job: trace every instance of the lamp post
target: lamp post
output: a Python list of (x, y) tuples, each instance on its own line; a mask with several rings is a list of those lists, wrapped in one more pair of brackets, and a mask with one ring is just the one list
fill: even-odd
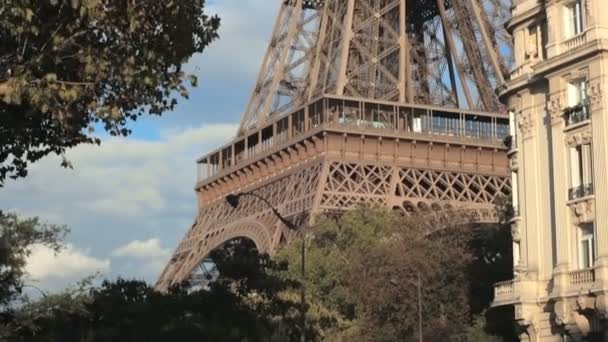
[[(232, 194), (225, 197), (228, 204), (234, 208), (238, 208), (240, 199), (243, 196), (249, 196), (254, 197), (264, 202), (271, 210), (276, 217), (289, 229), (294, 231), (298, 230), (297, 226), (292, 222), (283, 217), (278, 211), (267, 199), (252, 192), (242, 192), (244, 193)], [(303, 234), (301, 244), (301, 275), (302, 279), (301, 286), (301, 329), (300, 342), (306, 342), (306, 317), (305, 294), (305, 239)]]

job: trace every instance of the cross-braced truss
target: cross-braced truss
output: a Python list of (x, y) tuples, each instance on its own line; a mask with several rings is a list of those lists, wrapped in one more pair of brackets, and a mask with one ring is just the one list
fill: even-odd
[[(211, 251), (229, 240), (240, 237), (247, 237), (253, 241), (260, 252), (270, 252), (275, 249), (284, 235), (283, 227), (277, 224), (277, 219), (271, 212), (269, 207), (264, 203), (251, 197), (243, 197), (238, 209), (232, 208), (225, 201), (221, 200), (201, 208), (195, 222), (176, 250), (171, 261), (161, 276), (161, 282), (175, 280), (184, 281), (192, 271)], [(303, 213), (312, 206), (321, 172), (321, 163), (316, 163), (305, 168), (298, 172), (286, 175), (279, 179), (264, 185), (254, 190), (256, 194), (265, 198), (288, 218)]]
[[(510, 189), (508, 178), (500, 175), (473, 175), (464, 173), (414, 169), (392, 165), (379, 165), (326, 160), (309, 162), (294, 173), (280, 176), (275, 180), (255, 188), (253, 192), (264, 197), (284, 215), (292, 219), (309, 218), (311, 213), (327, 211), (345, 211), (363, 204), (391, 207), (405, 212), (428, 208), (465, 208), (474, 212), (478, 221), (491, 222), (496, 220), (493, 210), (495, 197), (509, 193)], [(243, 197), (238, 209), (231, 208), (223, 199), (202, 207), (196, 221), (176, 251), (171, 261), (161, 276), (158, 286), (164, 289), (172, 283), (187, 280), (213, 249), (232, 239), (243, 237), (250, 239), (255, 243), (259, 251), (271, 253), (295, 236), (279, 223), (266, 204), (251, 197)]]
[(436, 204), (460, 207), (467, 206), (487, 209), (493, 207), (498, 196), (507, 195), (511, 190), (508, 178), (495, 175), (488, 175), (425, 169), (406, 168), (395, 166), (384, 166), (336, 161), (329, 163), (329, 170), (325, 185), (322, 191), (322, 199), (319, 207), (324, 210), (339, 210), (350, 209), (359, 204), (375, 204), (409, 209), (410, 204), (418, 208), (422, 206), (429, 207)]
[(279, 116), (314, 98), (325, 95), (341, 95), (372, 99), (422, 104), (428, 104), (497, 111), (500, 105), (493, 89), (502, 84), (510, 64), (502, 55), (511, 49), (510, 39), (502, 25), (508, 19), (510, 0), (291, 0), (282, 2), (276, 25), (251, 98), (241, 122), (240, 130), (242, 134), (250, 129), (262, 127), (270, 117)]

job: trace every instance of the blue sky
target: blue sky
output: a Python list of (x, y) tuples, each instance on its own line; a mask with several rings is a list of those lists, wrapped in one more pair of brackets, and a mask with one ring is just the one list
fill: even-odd
[(177, 244), (192, 222), (196, 209), (193, 189), (196, 171), (195, 160), (201, 155), (233, 137), (249, 96), (270, 35), (280, 0), (222, 0), (207, 2), (207, 13), (217, 13), (222, 19), (221, 38), (200, 55), (194, 56), (186, 68), (199, 76), (199, 87), (191, 90), (189, 100), (183, 100), (174, 112), (161, 117), (147, 117), (133, 125), (134, 134), (128, 138), (117, 139), (104, 136), (102, 146), (81, 146), (69, 151), (68, 157), (74, 165), (74, 170), (61, 169), (59, 157), (49, 157), (34, 165), (26, 179), (8, 182), (0, 192), (0, 208), (28, 216), (38, 216), (47, 222), (67, 225), (71, 232), (66, 242), (66, 248), (58, 256), (41, 247), (35, 247), (28, 263), (29, 282), (46, 290), (56, 291), (82, 278), (97, 272), (110, 279), (119, 276), (154, 281)]

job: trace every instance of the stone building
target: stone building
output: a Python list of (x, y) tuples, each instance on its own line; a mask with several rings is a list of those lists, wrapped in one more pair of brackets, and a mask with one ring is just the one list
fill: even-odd
[(509, 107), (511, 114), (511, 130), (510, 155), (512, 170), (514, 217), (512, 221), (514, 260), (514, 280), (496, 284), (494, 306), (513, 305), (521, 341), (608, 341), (608, 111), (606, 96), (608, 65), (608, 0), (513, 0), (512, 18), (506, 25), (514, 38), (515, 65), (505, 86), (499, 90), (502, 99)]

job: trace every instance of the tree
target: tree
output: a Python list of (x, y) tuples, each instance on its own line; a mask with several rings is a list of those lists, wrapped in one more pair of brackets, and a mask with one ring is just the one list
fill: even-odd
[[(194, 53), (202, 52), (217, 36), (220, 19), (204, 14), (205, 0), (158, 1), (148, 0), (7, 0), (0, 3), (0, 187), (7, 177), (16, 178), (26, 176), (28, 163), (34, 162), (51, 153), (63, 154), (67, 149), (83, 143), (101, 143), (93, 135), (94, 129), (100, 125), (112, 135), (125, 136), (130, 134), (128, 123), (147, 113), (160, 115), (175, 108), (179, 96), (188, 97), (187, 84), (196, 86), (197, 78), (183, 72), (183, 66)], [(64, 167), (70, 163), (64, 159)]]
[(7, 340), (39, 342), (64, 341), (69, 342), (154, 341), (274, 341), (287, 341), (291, 332), (282, 330), (283, 319), (291, 309), (288, 302), (284, 302), (277, 294), (286, 289), (287, 282), (271, 274), (270, 269), (280, 266), (270, 260), (267, 255), (259, 255), (251, 243), (231, 242), (224, 248), (214, 253), (214, 261), (218, 270), (217, 278), (204, 289), (192, 291), (188, 284), (172, 287), (165, 293), (158, 292), (142, 281), (128, 280), (104, 281), (100, 287), (92, 287), (89, 283), (57, 295), (51, 295), (29, 304), (17, 311), (15, 318), (6, 325), (4, 329), (0, 326), (0, 336)]
[[(310, 305), (309, 320), (315, 327), (322, 340), (340, 340), (389, 341), (413, 339), (418, 333), (418, 306), (417, 283), (419, 274), (422, 281), (422, 309), (424, 334), (427, 340), (444, 340), (450, 336), (462, 336), (469, 321), (468, 294), (469, 280), (466, 276), (466, 269), (472, 258), (467, 246), (472, 231), (467, 223), (468, 218), (452, 213), (439, 214), (430, 212), (405, 216), (399, 213), (380, 209), (363, 208), (345, 213), (340, 218), (324, 217), (307, 234), (307, 300)], [(297, 246), (291, 246), (279, 253), (279, 257), (289, 261), (289, 268), (286, 277), (300, 281), (299, 271), (300, 265)]]
[(61, 249), (61, 242), (67, 231), (66, 227), (41, 223), (38, 218), (21, 219), (15, 214), (10, 213), (5, 214), (0, 211), (0, 313), (6, 314), (11, 305), (12, 301), (21, 294), (24, 286), (24, 280), (26, 261), (27, 257), (31, 254), (31, 247), (37, 244), (43, 245), (57, 251)]
[(488, 334), (485, 330), (486, 322), (485, 318), (482, 316), (474, 320), (474, 324), (467, 328), (466, 335), (466, 342), (503, 342), (502, 338), (492, 335)]

